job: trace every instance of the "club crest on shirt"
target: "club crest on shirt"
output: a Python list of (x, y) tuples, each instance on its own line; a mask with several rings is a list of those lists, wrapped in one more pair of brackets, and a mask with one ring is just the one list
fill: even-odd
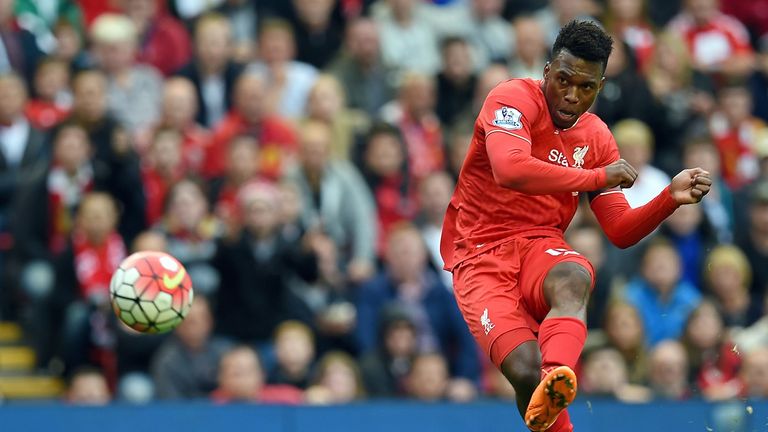
[(522, 127), (521, 119), (522, 113), (514, 108), (503, 106), (499, 109), (494, 111), (494, 116), (495, 118), (492, 123), (497, 126), (511, 130), (521, 129)]
[(589, 146), (584, 146), (582, 147), (578, 147), (574, 148), (573, 160), (574, 160), (573, 166), (577, 168), (582, 168), (584, 163), (584, 159), (586, 154), (589, 149)]

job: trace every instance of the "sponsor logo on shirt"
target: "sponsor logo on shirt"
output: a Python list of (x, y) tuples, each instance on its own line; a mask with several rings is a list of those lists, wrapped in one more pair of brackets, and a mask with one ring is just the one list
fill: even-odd
[(514, 108), (503, 106), (499, 109), (494, 111), (494, 116), (495, 118), (492, 123), (497, 126), (511, 130), (521, 129), (522, 125), (521, 121), (522, 113)]

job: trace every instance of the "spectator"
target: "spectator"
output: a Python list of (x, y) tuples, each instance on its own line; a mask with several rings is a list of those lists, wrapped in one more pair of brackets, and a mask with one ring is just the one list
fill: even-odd
[(300, 239), (286, 237), (281, 228), (278, 191), (272, 184), (258, 182), (245, 186), (238, 195), (239, 211), (243, 219), (243, 230), (234, 240), (226, 239), (219, 242), (215, 264), (221, 278), (215, 314), (217, 332), (242, 342), (264, 344), (272, 337), (278, 324), (287, 319), (310, 320), (303, 310), (297, 310), (298, 302), (288, 285), (289, 280), (297, 277), (311, 283), (317, 276), (317, 258), (313, 252), (303, 247)]
[(55, 49), (57, 41), (51, 30), (58, 21), (65, 21), (69, 23), (81, 33), (83, 29), (83, 17), (77, 2), (73, 0), (56, 0), (47, 4), (32, 0), (18, 0), (14, 2), (14, 15), (18, 18), (19, 26), (32, 33), (35, 37), (36, 44), (44, 51), (49, 53)]
[(434, 12), (434, 26), (441, 28), (443, 34), (455, 35), (467, 40), (471, 46), (472, 56), (475, 71), (482, 70), (492, 63), (502, 63), (506, 61), (510, 53), (514, 52), (516, 46), (520, 46), (515, 38), (510, 36), (510, 25), (501, 15), (505, 2), (501, 0), (473, 0), (465, 2), (460, 2), (455, 6), (445, 8), (456, 10), (455, 19), (448, 19)]
[(391, 305), (382, 309), (377, 342), (377, 346), (363, 355), (360, 361), (365, 386), (371, 396), (375, 398), (391, 398), (405, 395), (406, 389), (406, 378), (411, 368), (412, 363), (418, 351), (417, 334), (416, 324), (407, 311), (400, 306)]
[(768, 349), (762, 347), (746, 354), (744, 359), (741, 374), (742, 379), (745, 384), (745, 392), (744, 396), (755, 398), (768, 398)]
[(448, 147), (448, 170), (454, 182), (458, 179), (459, 174), (470, 146), (472, 138), (472, 131), (459, 126), (450, 135), (450, 139)]
[(685, 39), (695, 68), (702, 72), (723, 77), (745, 77), (752, 72), (754, 61), (753, 51), (750, 45), (747, 31), (742, 23), (730, 16), (724, 14), (718, 10), (718, 0), (685, 0), (683, 9), (669, 24), (668, 28)]
[(440, 121), (444, 124), (452, 124), (457, 115), (466, 110), (472, 98), (477, 81), (477, 77), (474, 71), (470, 47), (467, 41), (459, 37), (451, 37), (443, 40), (441, 44), (442, 68), (436, 77), (437, 85), (437, 96), (436, 113)]
[(293, 24), (297, 48), (297, 60), (311, 65), (319, 69), (323, 69), (339, 50), (342, 42), (342, 35), (343, 23), (337, 21), (333, 13), (337, 2), (333, 0), (292, 0), (295, 17)]
[(160, 129), (155, 131), (142, 168), (142, 179), (146, 201), (146, 219), (148, 224), (153, 225), (161, 221), (163, 214), (168, 192), (172, 185), (182, 179), (184, 170), (182, 163), (182, 136), (174, 129)]
[(635, 208), (643, 205), (650, 201), (662, 191), (671, 181), (670, 177), (650, 163), (654, 152), (654, 139), (651, 129), (641, 121), (633, 119), (626, 119), (616, 123), (612, 129), (613, 134), (622, 157), (638, 170), (638, 178), (632, 188), (623, 189), (624, 194), (631, 207)]
[(348, 280), (353, 283), (359, 283), (369, 278), (374, 270), (375, 242), (377, 235), (377, 228), (374, 203), (370, 193), (365, 187), (365, 182), (355, 168), (349, 162), (330, 159), (331, 131), (326, 124), (314, 121), (304, 125), (301, 135), (300, 165), (287, 173), (287, 178), (298, 186), (301, 192), (304, 226), (313, 229), (319, 229), (333, 240), (338, 251), (349, 251), (339, 257), (341, 267)]
[(752, 282), (750, 286), (750, 296), (756, 301), (760, 301), (768, 290), (768, 268), (765, 264), (768, 257), (768, 180), (761, 180), (753, 186), (747, 205), (748, 221), (744, 230), (740, 234), (736, 243), (739, 247), (748, 257), (752, 271)]
[(704, 398), (717, 401), (735, 398), (742, 392), (742, 386), (739, 381), (738, 372), (742, 360), (733, 348), (733, 343), (729, 340), (723, 320), (714, 303), (704, 300), (690, 315), (683, 334), (682, 341), (687, 351), (690, 366), (691, 380)]
[(177, 73), (191, 81), (194, 85), (196, 93), (198, 109), (196, 115), (196, 122), (208, 128), (214, 128), (233, 107), (234, 87), (238, 77), (242, 71), (242, 65), (233, 62), (233, 45), (232, 26), (225, 16), (211, 13), (198, 18), (194, 28), (194, 55), (191, 62), (182, 67)]
[(688, 282), (681, 280), (681, 270), (680, 258), (672, 244), (665, 240), (658, 240), (648, 245), (643, 257), (639, 276), (635, 278), (627, 285), (625, 294), (626, 300), (638, 309), (643, 321), (647, 345), (652, 347), (664, 339), (673, 339), (678, 337), (682, 334), (685, 321), (690, 313), (700, 302), (701, 295), (697, 289)]
[(229, 348), (229, 343), (220, 338), (212, 336), (213, 322), (210, 303), (206, 297), (197, 294), (186, 317), (169, 339), (165, 341), (153, 357), (150, 369), (156, 388), (157, 397), (161, 399), (193, 399), (207, 396), (216, 386), (217, 370), (221, 357)]
[(706, 252), (715, 247), (718, 243), (713, 229), (704, 216), (701, 206), (682, 206), (674, 211), (672, 215), (665, 220), (660, 229), (660, 234), (667, 238), (674, 244), (681, 259), (682, 267), (682, 278), (695, 286), (702, 286), (701, 280), (704, 268), (704, 261), (706, 257)]
[(158, 120), (160, 114), (162, 78), (153, 67), (135, 63), (135, 57), (139, 42), (137, 31), (134, 23), (124, 15), (105, 14), (96, 19), (90, 31), (96, 63), (106, 74), (108, 80), (107, 99), (109, 108), (119, 122), (132, 134), (137, 134), (142, 132)]
[(90, 62), (88, 54), (83, 50), (84, 40), (82, 29), (80, 29), (68, 21), (59, 20), (52, 28), (53, 34), (56, 40), (55, 49), (49, 54), (54, 58), (64, 62), (73, 70), (81, 70), (87, 68)]
[(348, 404), (365, 399), (365, 391), (359, 367), (354, 359), (345, 352), (333, 351), (327, 353), (319, 360), (317, 377), (314, 384), (307, 392), (307, 401), (314, 404)]
[(355, 145), (367, 131), (370, 123), (366, 114), (359, 110), (348, 108), (345, 95), (341, 83), (331, 75), (323, 74), (318, 76), (310, 92), (306, 109), (306, 116), (302, 123), (309, 121), (322, 121), (331, 127), (333, 135), (332, 142), (332, 152), (335, 159), (352, 160), (355, 156)]
[(247, 66), (246, 72), (258, 75), (267, 82), (267, 111), (283, 117), (292, 119), (300, 117), (304, 110), (310, 91), (319, 72), (313, 66), (295, 60), (296, 52), (296, 45), (293, 30), (287, 22), (275, 19), (263, 23), (260, 29), (258, 38), (259, 48), (259, 60)]
[(223, 404), (237, 402), (249, 402), (258, 403), (295, 405), (303, 402), (304, 397), (301, 391), (293, 387), (284, 385), (273, 386), (265, 385), (265, 374), (260, 359), (252, 348), (245, 346), (238, 346), (225, 353), (221, 358), (219, 365), (218, 380), (218, 388), (211, 393), (211, 398), (215, 404)]
[(253, 60), (256, 50), (254, 41), (257, 40), (257, 24), (258, 20), (257, 11), (258, 5), (246, 0), (224, 0), (223, 4), (218, 7), (215, 11), (225, 16), (232, 26), (233, 51), (233, 58), (236, 62), (243, 63)]
[(411, 313), (417, 328), (417, 342), (420, 352), (432, 351), (441, 352), (448, 358), (451, 374), (470, 380), (479, 380), (479, 361), (476, 347), (459, 312), (452, 295), (427, 266), (427, 252), (419, 231), (414, 227), (405, 225), (391, 232), (387, 242), (387, 249), (384, 270), (370, 281), (360, 287), (357, 301), (358, 317), (356, 335), (361, 353), (375, 349), (377, 332), (383, 319), (382, 308), (389, 304), (398, 304)]
[(749, 262), (745, 254), (737, 247), (730, 245), (720, 245), (711, 250), (707, 256), (704, 268), (704, 284), (713, 298), (713, 302), (717, 307), (726, 327), (745, 327), (753, 323), (760, 315), (759, 310), (762, 306), (762, 298), (751, 299), (749, 291), (752, 274)]
[(650, 21), (647, 1), (643, 0), (608, 0), (603, 20), (609, 33), (617, 35), (621, 41), (625, 42), (632, 50), (634, 58), (637, 60), (638, 72), (646, 71), (656, 43), (653, 26)]
[(446, 171), (436, 171), (423, 179), (419, 186), (419, 201), (421, 205), (421, 210), (419, 216), (419, 227), (429, 254), (429, 260), (445, 286), (449, 288), (453, 287), (452, 274), (444, 269), (444, 263), (440, 251), (440, 243), (443, 220), (454, 189), (454, 181)]
[(111, 402), (112, 396), (106, 379), (103, 372), (100, 369), (92, 367), (83, 367), (72, 373), (65, 396), (65, 402), (71, 405), (98, 406), (104, 406)]
[(118, 215), (114, 201), (109, 195), (102, 193), (90, 193), (84, 196), (78, 210), (76, 224), (66, 249), (56, 260), (56, 282), (53, 303), (54, 318), (51, 324), (58, 322), (57, 318), (63, 312), (63, 323), (59, 331), (54, 332), (61, 356), (66, 366), (70, 371), (85, 364), (98, 364), (103, 368), (108, 379), (115, 380), (114, 357), (114, 329), (109, 322), (112, 315), (109, 299), (109, 286), (112, 275), (126, 255), (126, 245), (116, 230)]
[[(450, 390), (451, 392), (450, 379), (447, 360), (439, 353), (424, 353), (416, 356), (406, 382), (409, 397), (421, 402), (437, 402), (449, 400)], [(473, 394), (466, 399), (471, 399), (475, 396)]]
[(429, 17), (430, 11), (429, 6), (424, 3), (413, 0), (385, 0), (373, 14), (380, 30), (382, 59), (385, 65), (401, 71), (414, 71), (424, 74), (431, 74), (437, 71), (440, 63), (437, 36), (434, 31)]
[(387, 236), (393, 226), (405, 221), (411, 220), (417, 213), (417, 203), (416, 188), (409, 174), (406, 148), (399, 131), (389, 124), (383, 123), (372, 126), (368, 134), (363, 152), (363, 164), (361, 170), (375, 201), (379, 231), (376, 249), (379, 256), (383, 255)]
[(761, 120), (751, 115), (752, 109), (752, 99), (747, 87), (743, 85), (730, 85), (721, 87), (718, 93), (718, 109), (711, 116), (709, 122), (709, 128), (720, 156), (720, 171), (727, 185), (733, 190), (737, 190), (756, 178), (759, 173), (759, 164), (755, 140), (762, 134), (768, 134), (768, 125)]
[(3, 35), (2, 40), (3, 50), (3, 54), (0, 54), (0, 74), (4, 75), (14, 72), (24, 79), (28, 83), (32, 82), (34, 71), (37, 64), (43, 53), (37, 43), (35, 36), (27, 30), (21, 27), (17, 18), (14, 13), (14, 1), (5, 0), (0, 2), (0, 31)]
[(574, 250), (585, 256), (593, 266), (594, 272), (594, 285), (587, 311), (587, 325), (591, 328), (598, 328), (602, 327), (606, 307), (612, 292), (615, 269), (611, 268), (607, 260), (607, 255), (605, 238), (598, 228), (592, 225), (587, 225), (577, 228), (569, 229), (566, 234), (567, 243), (572, 246)]
[(764, 121), (768, 122), (768, 37), (764, 37), (760, 39), (759, 48), (757, 55), (756, 70), (750, 80), (750, 92), (754, 100), (753, 114)]
[(72, 101), (72, 97), (69, 87), (70, 77), (69, 64), (54, 58), (47, 58), (39, 62), (36, 69), (33, 85), (34, 97), (28, 101), (25, 107), (25, 114), (31, 123), (33, 127), (44, 130), (54, 127), (68, 117)]
[(237, 231), (240, 223), (238, 212), (237, 195), (241, 188), (249, 182), (258, 178), (259, 172), (259, 145), (254, 137), (247, 135), (234, 136), (228, 147), (228, 152), (226, 169), (224, 175), (210, 181), (211, 191), (210, 195), (216, 217), (223, 223), (225, 229)]
[(411, 176), (418, 180), (433, 171), (442, 169), (445, 164), (445, 156), (443, 146), (442, 128), (435, 111), (436, 105), (436, 88), (434, 80), (429, 76), (416, 73), (408, 73), (403, 78), (397, 100), (382, 109), (382, 119), (397, 126), (403, 135), (408, 151), (408, 160)]
[(140, 45), (140, 49), (138, 53), (138, 61), (153, 66), (166, 76), (171, 74), (188, 62), (191, 55), (191, 50), (189, 36), (186, 29), (180, 22), (160, 9), (160, 4), (155, 0), (120, 0), (121, 11), (134, 23)]
[(340, 83), (344, 86), (349, 108), (362, 110), (372, 117), (376, 116), (383, 105), (394, 97), (396, 87), (393, 70), (382, 63), (379, 35), (379, 31), (375, 22), (367, 18), (359, 18), (350, 22), (347, 27), (343, 49), (332, 61), (327, 68), (328, 72), (336, 77)]
[(648, 402), (651, 398), (651, 393), (647, 388), (629, 384), (627, 367), (621, 354), (614, 348), (605, 347), (593, 350), (585, 355), (582, 376), (580, 383), (580, 391), (592, 396), (612, 398), (624, 402)]
[(228, 145), (236, 135), (250, 135), (258, 140), (260, 153), (259, 170), (265, 177), (276, 179), (281, 176), (295, 152), (296, 138), (293, 128), (281, 118), (269, 113), (266, 100), (267, 96), (266, 81), (255, 74), (244, 74), (238, 78), (234, 88), (234, 107), (214, 130), (205, 155), (205, 162), (203, 166), (203, 174), (208, 178), (219, 176), (224, 172)]
[(279, 325), (275, 331), (274, 341), (276, 360), (275, 366), (268, 374), (267, 382), (271, 384), (278, 384), (289, 385), (305, 391), (308, 388), (314, 371), (315, 353), (315, 340), (311, 330), (307, 325), (297, 321), (285, 321)]
[(192, 178), (184, 178), (177, 182), (168, 190), (165, 204), (163, 217), (155, 228), (166, 236), (168, 244), (168, 253), (175, 257), (185, 266), (195, 288), (203, 294), (211, 295), (218, 289), (220, 277), (216, 269), (212, 267), (212, 262), (216, 254), (216, 241), (221, 232), (221, 226), (211, 213), (203, 185)]
[(516, 44), (516, 50), (512, 52), (511, 58), (509, 62), (509, 76), (516, 78), (526, 78), (541, 79), (544, 67), (547, 62), (549, 45), (547, 45), (544, 32), (538, 20), (531, 16), (520, 16), (514, 20), (512, 30)]
[(637, 309), (630, 304), (620, 301), (613, 301), (607, 305), (603, 326), (608, 346), (617, 349), (627, 365), (628, 377), (628, 382), (632, 384), (643, 384), (647, 377), (647, 352), (642, 319)]
[(688, 381), (689, 371), (688, 360), (685, 349), (682, 344), (674, 340), (668, 339), (659, 343), (652, 349), (649, 359), (649, 384), (656, 398), (666, 400), (683, 400), (690, 397), (690, 386)]

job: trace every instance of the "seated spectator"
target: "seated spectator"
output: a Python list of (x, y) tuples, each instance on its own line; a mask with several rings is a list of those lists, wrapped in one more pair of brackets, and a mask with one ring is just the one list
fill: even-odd
[(606, 345), (617, 350), (622, 356), (627, 366), (628, 382), (632, 384), (643, 384), (647, 377), (647, 351), (645, 341), (643, 323), (638, 311), (633, 305), (619, 301), (613, 301), (607, 305), (603, 326), (606, 337)]
[(116, 205), (112, 197), (104, 193), (89, 193), (83, 197), (78, 209), (76, 223), (66, 250), (56, 260), (56, 285), (53, 301), (54, 324), (57, 317), (63, 316), (63, 323), (54, 332), (59, 353), (66, 367), (71, 370), (85, 364), (97, 364), (104, 368), (105, 375), (113, 382), (116, 378), (114, 366), (114, 329), (112, 325), (113, 312), (111, 308), (109, 288), (112, 275), (126, 256), (126, 246), (121, 236), (116, 231), (118, 216)]
[(292, 0), (292, 25), (295, 35), (297, 50), (297, 60), (321, 69), (332, 59), (341, 46), (344, 24), (334, 11), (337, 5), (335, 0)]
[(204, 397), (215, 389), (217, 381), (217, 367), (223, 354), (229, 349), (229, 343), (222, 339), (212, 335), (213, 325), (213, 318), (209, 301), (206, 297), (197, 294), (187, 316), (170, 338), (166, 340), (152, 358), (150, 369), (156, 389), (156, 396), (161, 399), (194, 399)]
[(51, 30), (56, 41), (56, 45), (54, 49), (50, 54), (53, 58), (64, 62), (72, 70), (81, 70), (86, 68), (90, 65), (90, 60), (87, 52), (83, 49), (84, 45), (84, 39), (82, 30), (69, 21), (63, 20), (59, 20), (52, 26)]
[(167, 239), (162, 233), (152, 230), (148, 230), (139, 234), (134, 241), (132, 249), (134, 252), (145, 251), (150, 251), (167, 252)]
[(715, 247), (718, 243), (714, 229), (703, 213), (702, 206), (679, 206), (662, 224), (659, 230), (660, 234), (667, 238), (674, 244), (681, 259), (682, 267), (682, 279), (687, 281), (697, 286), (701, 286), (701, 280), (707, 251)]
[(249, 135), (239, 135), (232, 138), (228, 146), (226, 167), (223, 176), (215, 178), (210, 181), (210, 200), (213, 205), (214, 213), (222, 222), (228, 230), (233, 231), (238, 229), (240, 222), (237, 210), (237, 196), (241, 188), (248, 183), (259, 178), (259, 143), (255, 138)]
[(752, 274), (749, 262), (744, 253), (737, 247), (729, 245), (716, 246), (708, 255), (704, 267), (703, 285), (708, 291), (723, 320), (726, 327), (745, 327), (751, 324), (761, 315), (762, 299), (751, 299), (749, 292)]
[(232, 24), (232, 43), (233, 45), (232, 56), (234, 60), (241, 63), (245, 63), (254, 59), (256, 53), (257, 25), (259, 17), (257, 15), (257, 4), (244, 0), (225, 0), (220, 6), (215, 9), (215, 12), (224, 15), (225, 19)]
[(309, 387), (313, 372), (315, 357), (315, 340), (311, 330), (307, 325), (297, 321), (285, 321), (279, 325), (275, 331), (274, 340), (276, 363), (268, 375), (267, 380), (268, 384), (285, 384), (304, 390)]
[(360, 361), (365, 387), (373, 398), (391, 398), (405, 395), (405, 381), (418, 350), (417, 333), (416, 324), (404, 308), (394, 305), (383, 308), (378, 333), (377, 346), (363, 355)]
[(768, 289), (768, 268), (765, 264), (768, 259), (768, 180), (761, 180), (751, 187), (748, 200), (745, 204), (747, 217), (746, 223), (740, 228), (736, 243), (749, 259), (752, 272), (752, 281), (750, 285), (750, 297), (758, 300), (765, 297), (765, 293)]
[[(18, 74), (23, 77), (26, 82), (31, 82), (37, 62), (43, 55), (34, 35), (28, 30), (23, 28), (20, 24), (19, 18), (14, 13), (14, 9), (15, 1), (5, 1), (0, 4), (0, 30), (3, 34), (3, 44), (5, 48), (3, 73), (13, 72)], [(15, 55), (10, 55), (7, 46), (14, 47)]]
[(326, 123), (331, 127), (333, 135), (332, 143), (332, 151), (334, 158), (345, 160), (353, 160), (355, 156), (355, 144), (369, 128), (369, 119), (364, 112), (348, 108), (344, 91), (337, 79), (331, 75), (321, 74), (317, 78), (309, 93), (306, 109), (306, 116), (300, 124), (309, 121), (318, 121)]
[(32, 126), (39, 129), (46, 130), (56, 126), (68, 117), (72, 102), (72, 95), (69, 90), (70, 74), (69, 66), (66, 62), (53, 58), (48, 58), (41, 61), (37, 66), (33, 83), (33, 91), (34, 97), (27, 102), (25, 108), (25, 114)]
[(685, 39), (695, 67), (702, 72), (715, 75), (719, 75), (725, 78), (744, 77), (751, 73), (754, 63), (754, 57), (747, 30), (741, 22), (731, 16), (723, 14), (718, 8), (718, 0), (686, 0), (680, 13), (669, 23), (668, 28)]
[(267, 112), (291, 119), (299, 118), (303, 112), (311, 89), (319, 73), (313, 66), (295, 60), (296, 54), (296, 46), (293, 30), (288, 22), (276, 19), (272, 19), (262, 23), (259, 30), (258, 43), (259, 60), (247, 66), (246, 73), (252, 73), (260, 76), (267, 84)]
[(135, 135), (144, 131), (159, 119), (162, 90), (162, 76), (151, 66), (136, 63), (135, 58), (139, 42), (137, 31), (134, 23), (126, 16), (114, 14), (102, 14), (91, 26), (90, 35), (94, 50), (94, 56), (96, 63), (106, 74), (108, 81), (107, 97), (109, 109), (128, 132)]
[(700, 302), (701, 295), (697, 288), (685, 281), (681, 280), (681, 269), (680, 258), (675, 249), (668, 241), (662, 239), (649, 244), (642, 259), (640, 274), (627, 284), (625, 295), (626, 301), (636, 307), (642, 317), (647, 345), (652, 347), (662, 340), (678, 338), (682, 334), (685, 322), (691, 312)]
[(510, 52), (511, 58), (509, 62), (509, 76), (515, 78), (527, 78), (540, 79), (548, 58), (548, 46), (546, 40), (546, 36), (540, 23), (534, 16), (519, 16), (512, 23), (512, 30), (515, 40), (515, 50)]
[(177, 70), (188, 61), (191, 55), (191, 50), (188, 32), (181, 22), (161, 9), (161, 4), (154, 0), (123, 0), (118, 3), (122, 12), (133, 22), (141, 45), (138, 54), (138, 61), (151, 65), (165, 75), (169, 75)]
[(626, 119), (618, 122), (613, 126), (612, 131), (622, 157), (638, 171), (638, 178), (631, 188), (623, 189), (624, 194), (631, 207), (636, 208), (648, 203), (670, 184), (671, 178), (659, 169), (650, 164), (654, 151), (654, 140), (653, 133), (649, 126), (641, 121), (633, 119)]
[(725, 182), (733, 190), (737, 190), (758, 177), (759, 173), (758, 149), (755, 143), (757, 137), (768, 132), (768, 125), (762, 120), (752, 115), (752, 96), (745, 85), (731, 84), (720, 88), (718, 92), (717, 109), (709, 118), (709, 129), (720, 156), (720, 171)]
[(404, 75), (398, 91), (398, 98), (382, 109), (382, 119), (397, 126), (403, 136), (407, 150), (409, 170), (412, 177), (419, 180), (431, 172), (445, 168), (445, 158), (443, 143), (442, 127), (435, 112), (436, 104), (436, 89), (434, 80), (430, 76), (414, 73), (409, 73)]
[(290, 280), (297, 278), (310, 282), (316, 279), (318, 271), (317, 257), (309, 247), (304, 245), (301, 238), (287, 238), (282, 230), (280, 217), (279, 196), (276, 187), (268, 183), (257, 182), (243, 187), (238, 197), (239, 211), (242, 216), (243, 229), (235, 239), (223, 239), (218, 246), (215, 266), (221, 276), (220, 288), (217, 294), (216, 323), (218, 333), (246, 343), (265, 344), (272, 338), (279, 323), (289, 319), (299, 319), (305, 322), (312, 321), (287, 285)]
[(687, 322), (682, 341), (687, 350), (692, 380), (698, 390), (705, 399), (718, 401), (732, 399), (738, 396), (742, 391), (742, 386), (737, 375), (742, 360), (733, 348), (733, 344), (727, 336), (727, 331), (722, 318), (713, 302), (705, 300), (692, 312)]
[(168, 190), (163, 217), (155, 227), (167, 237), (168, 247), (168, 253), (177, 258), (186, 268), (195, 288), (204, 294), (210, 295), (217, 290), (219, 283), (219, 273), (210, 265), (216, 253), (216, 241), (221, 232), (221, 226), (209, 211), (209, 206), (203, 184), (191, 178), (184, 178), (176, 183)]
[(361, 171), (367, 183), (375, 202), (379, 231), (376, 248), (378, 256), (383, 256), (387, 237), (392, 227), (400, 223), (413, 219), (417, 213), (417, 187), (409, 174), (406, 148), (399, 131), (389, 124), (382, 123), (373, 126), (369, 132), (363, 150)]
[(388, 0), (379, 3), (372, 14), (378, 26), (380, 33), (382, 58), (385, 65), (403, 71), (415, 71), (425, 74), (431, 74), (437, 71), (440, 63), (439, 50), (436, 33), (431, 22), (431, 16), (433, 12), (428, 3), (411, 0), (400, 1)]
[(421, 208), (418, 218), (420, 230), (429, 254), (431, 264), (439, 275), (441, 280), (446, 287), (452, 289), (453, 285), (452, 273), (444, 270), (444, 263), (440, 251), (440, 244), (443, 220), (454, 189), (454, 181), (446, 171), (437, 171), (430, 174), (422, 180), (419, 186), (419, 200)]
[(296, 405), (304, 402), (304, 395), (299, 389), (286, 385), (265, 385), (265, 373), (257, 353), (251, 348), (247, 346), (238, 346), (226, 352), (221, 358), (218, 369), (218, 387), (211, 394), (212, 401), (218, 404), (250, 402), (254, 403)]
[(609, 0), (602, 20), (605, 24), (608, 32), (617, 36), (621, 40), (629, 45), (638, 64), (638, 72), (646, 71), (656, 43), (653, 25), (650, 21), (646, 2), (642, 0), (632, 0), (628, 1), (616, 0)]
[(143, 162), (142, 171), (142, 180), (146, 202), (146, 220), (149, 225), (154, 225), (162, 219), (168, 192), (172, 185), (183, 178), (184, 171), (182, 160), (182, 136), (174, 129), (160, 129), (154, 132), (150, 146)]
[(392, 231), (387, 241), (387, 249), (384, 269), (371, 280), (359, 287), (357, 302), (358, 316), (356, 335), (360, 351), (364, 353), (377, 348), (376, 340), (383, 316), (382, 307), (391, 304), (397, 304), (411, 313), (416, 325), (417, 344), (419, 352), (431, 351), (442, 352), (448, 360), (451, 374), (471, 380), (479, 380), (480, 370), (477, 347), (469, 332), (452, 295), (429, 268), (427, 252), (419, 231), (414, 226), (404, 225)]
[(65, 402), (70, 405), (95, 406), (101, 406), (110, 404), (112, 397), (107, 381), (103, 373), (100, 369), (92, 367), (82, 367), (72, 373), (64, 398)]
[(374, 270), (375, 242), (377, 235), (377, 227), (374, 202), (365, 182), (353, 165), (347, 161), (331, 159), (331, 130), (326, 124), (314, 121), (303, 126), (300, 138), (301, 144), (299, 165), (288, 172), (286, 178), (298, 186), (301, 193), (304, 225), (311, 229), (318, 229), (333, 240), (338, 251), (344, 251), (339, 258), (340, 266), (348, 281), (356, 284), (370, 278)]
[(768, 349), (764, 346), (748, 353), (744, 356), (743, 363), (740, 373), (741, 378), (744, 382), (745, 390), (743, 397), (757, 398), (762, 399), (768, 398)]
[(210, 129), (214, 128), (233, 106), (233, 91), (236, 81), (242, 70), (242, 65), (236, 63), (232, 60), (233, 46), (232, 25), (226, 16), (215, 13), (208, 13), (197, 19), (194, 28), (194, 54), (191, 62), (180, 69), (177, 74), (190, 80), (195, 86), (198, 109), (196, 113), (196, 122)]
[(615, 269), (610, 268), (607, 255), (605, 238), (602, 232), (593, 225), (584, 225), (584, 226), (568, 229), (566, 233), (566, 241), (573, 249), (586, 257), (592, 265), (594, 270), (594, 285), (587, 308), (587, 324), (590, 329), (602, 327), (607, 304), (613, 293), (613, 284), (615, 277)]
[(691, 395), (689, 378), (689, 367), (687, 354), (682, 344), (674, 340), (668, 339), (660, 342), (651, 350), (649, 357), (649, 370), (648, 381), (655, 398), (666, 400), (681, 400), (688, 399)]
[(395, 71), (382, 63), (379, 32), (375, 22), (368, 18), (361, 17), (350, 21), (347, 25), (343, 49), (327, 67), (327, 71), (334, 76), (344, 87), (349, 108), (363, 110), (370, 118), (377, 116), (381, 107), (391, 100), (395, 93), (396, 78)]
[(260, 155), (259, 170), (266, 178), (277, 179), (282, 175), (295, 153), (296, 145), (296, 135), (292, 127), (279, 117), (270, 113), (267, 106), (267, 84), (265, 80), (253, 74), (243, 74), (237, 79), (233, 95), (234, 107), (215, 128), (206, 152), (203, 173), (208, 179), (222, 175), (225, 169), (227, 149), (233, 137), (244, 134), (255, 137), (259, 144)]
[(459, 126), (451, 134), (447, 150), (448, 150), (448, 170), (454, 181), (457, 181), (472, 140), (472, 131)]
[(317, 374), (313, 384), (306, 392), (307, 401), (312, 404), (331, 404), (335, 405), (342, 404), (348, 404), (366, 399), (366, 392), (359, 367), (355, 359), (345, 352), (339, 351), (331, 351), (322, 356), (318, 362)]
[(605, 347), (592, 350), (584, 355), (582, 376), (579, 381), (579, 390), (585, 394), (595, 397), (611, 398), (624, 402), (646, 402), (650, 400), (651, 394), (647, 388), (629, 384), (627, 366), (620, 352), (613, 348)]
[(417, 355), (414, 359), (406, 380), (407, 396), (421, 402), (439, 402), (448, 400), (448, 393), (450, 376), (446, 359), (439, 353), (426, 353)]
[(440, 121), (446, 125), (451, 125), (458, 115), (467, 109), (470, 103), (476, 86), (477, 76), (473, 68), (473, 60), (468, 41), (459, 37), (449, 37), (442, 41), (441, 47), (442, 59), (442, 69), (437, 75), (437, 96), (436, 113)]

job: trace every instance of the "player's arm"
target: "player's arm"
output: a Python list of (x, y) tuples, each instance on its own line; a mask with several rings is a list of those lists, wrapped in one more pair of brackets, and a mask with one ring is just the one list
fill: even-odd
[(707, 194), (712, 183), (709, 173), (700, 168), (686, 169), (678, 174), (667, 187), (652, 200), (643, 206), (636, 208), (631, 208), (622, 192), (618, 187), (589, 194), (590, 205), (606, 235), (613, 244), (620, 248), (626, 248), (635, 244), (652, 232), (681, 205), (697, 203)]

